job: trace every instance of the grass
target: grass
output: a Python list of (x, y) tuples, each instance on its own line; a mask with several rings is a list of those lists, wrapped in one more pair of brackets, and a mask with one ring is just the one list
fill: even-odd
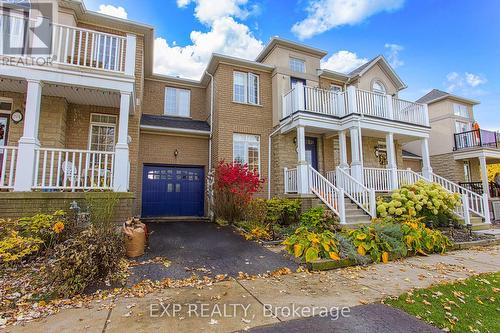
[(491, 332), (500, 332), (500, 321), (498, 317), (500, 313), (500, 301), (499, 297), (500, 287), (500, 272), (495, 273), (481, 274), (459, 282), (437, 285), (424, 289), (413, 290), (396, 298), (385, 299), (384, 303), (400, 309), (439, 328), (452, 332), (470, 332), (474, 333)]

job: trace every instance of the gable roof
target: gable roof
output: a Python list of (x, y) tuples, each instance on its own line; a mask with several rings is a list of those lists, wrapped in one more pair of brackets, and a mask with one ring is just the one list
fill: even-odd
[(419, 98), (416, 102), (419, 103), (429, 104), (437, 102), (447, 98), (450, 98), (462, 101), (469, 104), (476, 105), (480, 103), (480, 102), (475, 100), (469, 99), (451, 94), (452, 93), (445, 92), (438, 89), (432, 89), (430, 92)]
[(370, 69), (377, 64), (379, 64), (392, 80), (395, 84), (398, 90), (402, 90), (408, 86), (405, 84), (385, 58), (383, 55), (379, 55), (374, 58), (370, 60), (366, 63), (356, 68), (349, 73), (350, 79), (354, 79), (363, 75)]
[(404, 158), (417, 159), (421, 159), (421, 156), (408, 151), (403, 149), (402, 152), (402, 157)]
[(266, 57), (274, 48), (275, 46), (279, 45), (290, 48), (307, 53), (317, 56), (320, 58), (322, 58), (329, 53), (328, 52), (320, 49), (308, 46), (304, 44), (299, 43), (289, 40), (281, 38), (274, 36), (271, 40), (259, 54), (254, 61), (262, 62)]

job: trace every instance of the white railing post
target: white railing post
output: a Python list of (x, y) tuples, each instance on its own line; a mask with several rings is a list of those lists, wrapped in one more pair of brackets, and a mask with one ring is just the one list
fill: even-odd
[(121, 92), (119, 121), (118, 138), (115, 150), (115, 157), (113, 175), (114, 173), (113, 186), (115, 192), (127, 192), (129, 187), (128, 170), (129, 157), (128, 136), (128, 125), (130, 108), (131, 96), (131, 92)]
[(370, 216), (371, 214), (372, 218), (376, 218), (376, 214), (377, 209), (376, 204), (376, 200), (375, 189), (371, 188), (370, 191)]
[(430, 126), (429, 119), (428, 106), (427, 104), (423, 104), (423, 114), (424, 112), (423, 117), (425, 127), (426, 126)]
[(470, 225), (471, 223), (469, 209), (469, 202), (467, 194), (462, 194), (461, 197), (463, 211), (463, 215), (464, 221), (466, 225)]
[(484, 211), (485, 224), (490, 224), (491, 222), (490, 214), (489, 199), (487, 192), (485, 192), (489, 189), (486, 189), (486, 191), (483, 190), (482, 201), (483, 199)]
[(348, 111), (347, 109), (346, 114), (354, 113), (358, 113), (357, 107), (356, 92), (356, 87), (351, 85), (347, 87), (347, 105)]
[(345, 207), (345, 202), (344, 191), (343, 189), (339, 189), (338, 194), (338, 205), (337, 209), (339, 213), (340, 223), (341, 224), (346, 224)]
[[(389, 119), (395, 119), (394, 114), (395, 110), (393, 110), (393, 99), (391, 95), (387, 94), (386, 96), (387, 102), (387, 114)], [(396, 112), (398, 111), (397, 109)]]
[(393, 133), (386, 133), (386, 137), (387, 159), (387, 169), (389, 170), (389, 174), (390, 186), (391, 190), (395, 190), (399, 187), (397, 173), (397, 169), (395, 152), (394, 137)]
[(288, 168), (286, 167), (284, 167), (284, 174), (283, 172), (284, 178), (284, 192), (285, 194), (288, 193)]
[(132, 34), (127, 34), (126, 41), (125, 63), (125, 74), (129, 75), (134, 76), (135, 72), (136, 58), (136, 36)]
[(421, 144), (422, 162), (423, 166), (422, 167), (422, 176), (426, 179), (430, 181), (432, 181), (432, 175), (433, 171), (430, 162), (430, 153), (429, 149), (428, 138), (421, 138)]
[(38, 138), (38, 132), (40, 112), (42, 91), (43, 84), (41, 81), (27, 80), (27, 86), (26, 107), (23, 132), (23, 136), (18, 140), (18, 156), (16, 166), (16, 175), (14, 185), (14, 191), (30, 191), (34, 183), (35, 151), (40, 145)]
[(293, 90), (293, 102), (294, 108), (292, 111), (292, 113), (296, 111), (303, 110), (305, 109), (305, 90), (304, 86), (301, 82), (297, 82)]

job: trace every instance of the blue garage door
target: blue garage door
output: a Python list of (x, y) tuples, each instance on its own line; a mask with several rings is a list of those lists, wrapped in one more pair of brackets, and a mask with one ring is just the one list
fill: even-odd
[(183, 167), (155, 166), (145, 165), (143, 169), (142, 208), (142, 217), (149, 217), (174, 216), (204, 216), (204, 172), (202, 167)]

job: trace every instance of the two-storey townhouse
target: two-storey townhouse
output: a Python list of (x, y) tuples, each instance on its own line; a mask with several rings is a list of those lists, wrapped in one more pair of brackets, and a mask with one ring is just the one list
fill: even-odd
[[(208, 217), (207, 175), (220, 160), (241, 162), (258, 171), (265, 181), (261, 196), (291, 196), (300, 198), (307, 204), (319, 199), (338, 215), (342, 223), (366, 221), (375, 215), (375, 193), (389, 191), (420, 179), (434, 182), (437, 178), (430, 165), (428, 137), (430, 132), (426, 105), (398, 99), (398, 93), (407, 86), (381, 55), (347, 74), (321, 69), (320, 63), (327, 51), (274, 37), (254, 61), (213, 54), (200, 80), (191, 80), (155, 74), (152, 69), (153, 28), (147, 26), (90, 12), (78, 1), (55, 1), (58, 12), (50, 54), (56, 56), (54, 66), (15, 66), (6, 63), (0, 66), (0, 94), (5, 97), (9, 132), (2, 156), (0, 207), (13, 216), (33, 211), (67, 207), (71, 201), (84, 199), (83, 191), (115, 191), (122, 199), (119, 220), (128, 213), (153, 218)], [(421, 148), (422, 174), (403, 169), (402, 145), (416, 141)], [(481, 195), (463, 199), (476, 201), (479, 207), (465, 208), (461, 215), (466, 221), (471, 211), (490, 221)], [(451, 188), (457, 184), (439, 179)]]
[[(431, 129), (429, 141), (430, 147), (431, 164), (435, 173), (441, 176), (451, 180), (468, 189), (479, 194), (487, 194), (491, 201), (496, 201), (498, 196), (496, 185), (488, 183), (487, 170), (487, 164), (500, 163), (500, 136), (498, 132), (481, 129), (477, 123), (475, 126), (474, 108), (479, 102), (439, 90), (434, 89), (416, 101), (428, 105)], [(419, 155), (419, 148), (411, 144), (404, 148)], [(500, 217), (500, 208), (498, 216)]]

